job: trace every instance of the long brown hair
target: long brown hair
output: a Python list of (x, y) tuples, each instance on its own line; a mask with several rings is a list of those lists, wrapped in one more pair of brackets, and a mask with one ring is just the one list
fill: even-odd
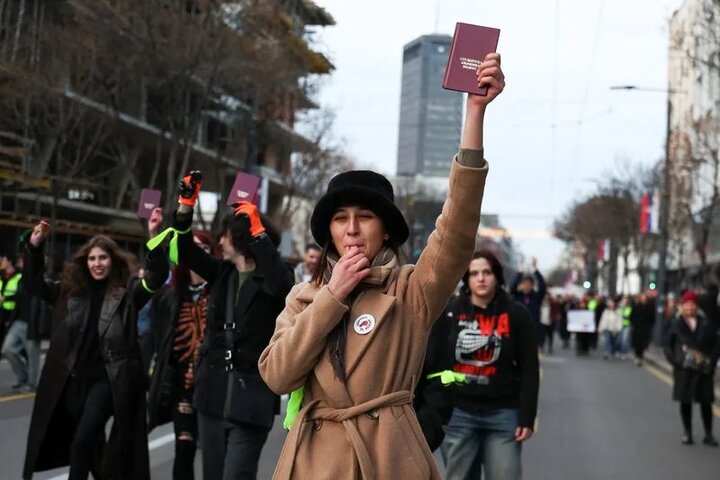
[(130, 278), (133, 256), (129, 253), (122, 250), (115, 241), (104, 235), (98, 235), (93, 237), (78, 250), (66, 264), (63, 271), (61, 283), (61, 291), (64, 297), (75, 297), (88, 295), (93, 281), (87, 265), (88, 255), (93, 248), (97, 247), (108, 253), (111, 259), (111, 268), (108, 277), (108, 288), (126, 286)]

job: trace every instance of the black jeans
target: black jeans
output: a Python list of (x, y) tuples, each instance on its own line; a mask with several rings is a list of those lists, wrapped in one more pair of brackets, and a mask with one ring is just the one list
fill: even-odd
[(173, 467), (173, 480), (194, 480), (194, 462), (197, 446), (197, 437), (198, 427), (197, 414), (192, 405), (192, 392), (185, 392), (178, 399), (173, 410), (172, 418), (173, 422), (175, 437), (175, 455)]
[(93, 465), (93, 461), (96, 457), (97, 447), (104, 443), (105, 425), (113, 413), (113, 401), (111, 388), (107, 380), (101, 380), (86, 385), (71, 379), (66, 390), (65, 398), (67, 407), (75, 422), (75, 432), (70, 449), (70, 459), (69, 480), (86, 480)]
[(217, 480), (255, 480), (257, 476), (258, 465), (262, 449), (267, 439), (270, 429), (248, 424), (228, 424), (221, 420), (198, 413), (198, 422), (201, 446), (203, 469), (203, 478)]
[[(712, 429), (713, 420), (712, 403), (700, 403), (701, 416), (706, 437), (712, 436)], [(692, 438), (692, 403), (680, 403), (680, 412), (685, 434)]]

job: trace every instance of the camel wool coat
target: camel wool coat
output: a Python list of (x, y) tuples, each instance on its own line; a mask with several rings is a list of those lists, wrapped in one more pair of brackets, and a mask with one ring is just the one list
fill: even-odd
[[(420, 375), (430, 330), (467, 267), (473, 253), (488, 165), (482, 163), (482, 151), (461, 150), (452, 162), (448, 196), (425, 249), (416, 264), (394, 268), (382, 286), (362, 290), (349, 307), (335, 298), (324, 284), (321, 288), (305, 282), (295, 286), (286, 299), (286, 307), (278, 318), (274, 335), (259, 360), (260, 373), (270, 388), (280, 395), (304, 385), (303, 404), (287, 438), (274, 474), (275, 479), (352, 480), (440, 479), (433, 457), (424, 438), (412, 406), (413, 391)], [(326, 349), (326, 338), (350, 308), (345, 351), (346, 384), (335, 377)], [(369, 317), (374, 325), (368, 332), (354, 326), (367, 327)], [(475, 168), (463, 166), (474, 163), (483, 167)]]

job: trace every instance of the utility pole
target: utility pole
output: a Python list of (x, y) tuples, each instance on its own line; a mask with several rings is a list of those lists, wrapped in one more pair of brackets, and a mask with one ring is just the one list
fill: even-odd
[(656, 288), (658, 293), (655, 316), (655, 340), (659, 342), (662, 331), (663, 314), (668, 292), (667, 281), (667, 260), (669, 244), (669, 224), (671, 193), (670, 177), (671, 165), (671, 145), (672, 127), (671, 122), (672, 104), (670, 95), (679, 92), (670, 88), (666, 89), (644, 88), (633, 85), (612, 86), (610, 90), (643, 91), (667, 93), (666, 108), (666, 123), (665, 156), (663, 164), (663, 180), (658, 223), (660, 238), (659, 261), (656, 282)]

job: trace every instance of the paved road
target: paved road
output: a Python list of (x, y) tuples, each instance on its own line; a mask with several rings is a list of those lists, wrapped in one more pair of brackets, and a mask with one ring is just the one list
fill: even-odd
[[(541, 390), (539, 430), (524, 449), (524, 478), (530, 480), (600, 479), (657, 480), (684, 478), (720, 478), (720, 450), (702, 446), (686, 447), (680, 445), (681, 428), (676, 404), (670, 401), (669, 379), (665, 373), (651, 366), (639, 368), (629, 361), (604, 361), (598, 356), (577, 359), (567, 351), (542, 358), (543, 376)], [(6, 362), (1, 361), (0, 369), (0, 479), (19, 479), (29, 419), (33, 398), (19, 398), (7, 397), (12, 378)], [(173, 451), (171, 428), (167, 426), (153, 432), (150, 438), (153, 479), (170, 479)], [(259, 478), (270, 478), (284, 439), (284, 432), (278, 427), (272, 433), (263, 453)], [(64, 478), (64, 470), (59, 470), (36, 476), (41, 479)], [(698, 417), (696, 418), (696, 432), (702, 432)], [(197, 479), (201, 478), (199, 465), (196, 461)]]

